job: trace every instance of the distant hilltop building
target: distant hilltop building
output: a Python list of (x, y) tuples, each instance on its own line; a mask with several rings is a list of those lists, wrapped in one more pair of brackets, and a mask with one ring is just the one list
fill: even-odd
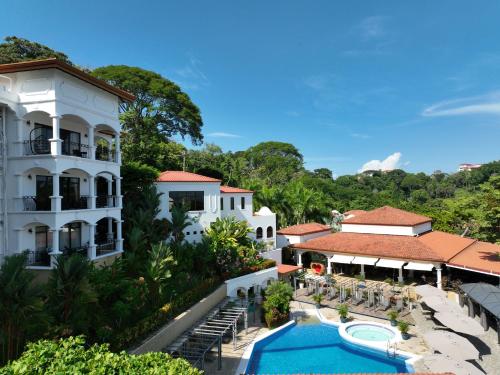
[(481, 164), (474, 164), (468, 163), (464, 163), (459, 165), (458, 170), (459, 172), (466, 171), (471, 171), (471, 170), (480, 168), (483, 165)]

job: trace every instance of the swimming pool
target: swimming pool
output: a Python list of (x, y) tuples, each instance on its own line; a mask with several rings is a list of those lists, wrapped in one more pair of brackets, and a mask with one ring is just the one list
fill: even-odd
[(346, 333), (355, 338), (361, 340), (376, 342), (385, 342), (395, 339), (396, 334), (388, 328), (377, 325), (371, 324), (354, 324), (346, 328)]
[(291, 324), (279, 331), (255, 343), (245, 372), (249, 374), (275, 374), (322, 373), (409, 373), (405, 362), (405, 358), (400, 357), (396, 358), (388, 357), (385, 352), (368, 349), (347, 342), (339, 336), (338, 328), (329, 324), (319, 323), (320, 324), (297, 325)]

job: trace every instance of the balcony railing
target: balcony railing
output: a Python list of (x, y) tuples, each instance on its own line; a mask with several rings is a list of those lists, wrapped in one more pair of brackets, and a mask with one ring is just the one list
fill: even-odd
[(74, 254), (78, 254), (82, 255), (86, 257), (87, 255), (88, 250), (88, 246), (86, 245), (82, 246), (76, 247), (66, 247), (60, 250), (62, 251), (63, 255), (69, 256)]
[[(51, 148), (49, 139), (43, 139), (29, 140), (24, 141), (24, 155), (36, 155), (51, 154)], [(64, 155), (74, 156), (82, 158), (90, 158), (89, 146), (87, 144), (83, 144), (74, 142), (67, 142), (63, 141), (62, 146), (61, 153)]]
[(96, 198), (96, 208), (116, 207), (117, 207), (117, 196), (113, 195), (98, 195)]
[(114, 252), (116, 249), (116, 243), (115, 239), (110, 241), (104, 242), (105, 243), (96, 244), (96, 256), (100, 256), (108, 254)]
[(49, 267), (50, 265), (50, 260), (49, 249), (47, 248), (39, 248), (33, 251), (27, 251), (28, 258), (27, 261), (27, 265), (30, 266), (34, 266)]
[(95, 156), (96, 160), (115, 162), (116, 162), (116, 151), (112, 149), (105, 147), (101, 146), (97, 146), (96, 149), (96, 154)]
[(78, 199), (77, 197), (71, 198), (66, 198), (64, 197), (62, 198), (61, 207), (62, 210), (71, 210), (88, 209), (89, 207), (89, 196), (80, 196)]
[(51, 201), (49, 197), (42, 199), (38, 197), (34, 196), (25, 196), (21, 199), (23, 199), (23, 210), (26, 211), (51, 211)]

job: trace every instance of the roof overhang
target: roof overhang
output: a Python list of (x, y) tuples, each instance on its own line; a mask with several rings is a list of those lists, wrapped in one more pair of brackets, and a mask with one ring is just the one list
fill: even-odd
[(432, 271), (433, 267), (434, 269), (434, 264), (430, 263), (416, 262), (410, 262), (402, 268), (410, 270), (427, 271)]
[(376, 264), (377, 267), (391, 268), (398, 269), (402, 267), (404, 263), (407, 263), (405, 261), (401, 260), (389, 259), (385, 259), (381, 258)]
[(57, 69), (88, 83), (112, 94), (117, 96), (123, 100), (128, 101), (135, 101), (135, 96), (126, 91), (113, 86), (104, 81), (94, 77), (91, 75), (75, 67), (55, 58), (48, 59), (27, 61), (5, 64), (0, 64), (0, 74), (5, 73), (14, 73), (18, 72), (51, 69)]

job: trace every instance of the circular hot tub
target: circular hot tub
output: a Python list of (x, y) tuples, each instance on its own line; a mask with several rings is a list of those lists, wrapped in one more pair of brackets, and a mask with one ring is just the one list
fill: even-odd
[(389, 328), (381, 325), (377, 325), (368, 323), (356, 323), (346, 327), (345, 331), (348, 335), (356, 339), (365, 341), (376, 342), (384, 342), (391, 341), (396, 338), (396, 333)]

